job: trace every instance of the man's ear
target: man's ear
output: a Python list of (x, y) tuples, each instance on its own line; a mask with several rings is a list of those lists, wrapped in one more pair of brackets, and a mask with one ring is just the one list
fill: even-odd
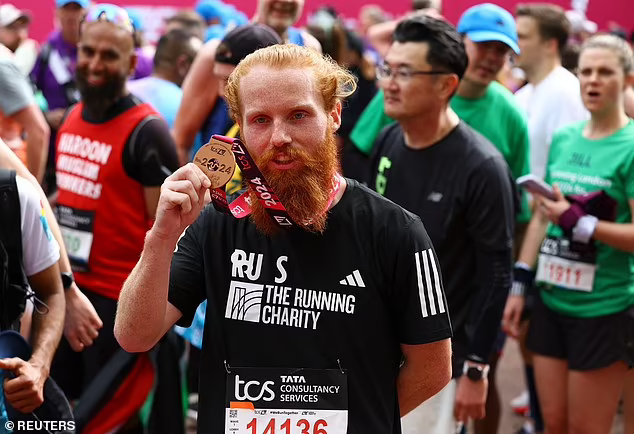
[(456, 92), (458, 87), (460, 83), (460, 79), (457, 74), (447, 74), (442, 81), (441, 96), (445, 99), (449, 100), (454, 93)]
[(138, 61), (138, 57), (135, 51), (133, 51), (133, 52), (130, 56), (130, 63), (129, 72), (128, 76), (130, 77), (134, 76), (136, 69)]
[(341, 125), (342, 117), (341, 118), (342, 110), (342, 105), (341, 101), (337, 101), (334, 106), (330, 113), (330, 116), (334, 130), (337, 131)]

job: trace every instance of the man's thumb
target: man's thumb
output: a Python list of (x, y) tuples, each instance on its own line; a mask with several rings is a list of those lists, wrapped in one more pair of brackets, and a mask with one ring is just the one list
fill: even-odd
[(6, 358), (4, 359), (0, 359), (0, 369), (13, 371), (17, 369), (23, 362), (24, 361), (18, 358)]

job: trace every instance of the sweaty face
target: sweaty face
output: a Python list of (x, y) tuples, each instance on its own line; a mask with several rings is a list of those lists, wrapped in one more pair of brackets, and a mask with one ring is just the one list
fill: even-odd
[(288, 28), (294, 25), (300, 18), (305, 0), (260, 0), (258, 6), (258, 15), (262, 23), (270, 27), (280, 34), (286, 32)]
[(79, 45), (76, 75), (78, 87), (85, 105), (97, 113), (101, 113), (113, 104), (112, 103), (124, 95), (126, 80), (134, 70), (136, 58), (131, 34), (107, 22), (86, 23), (83, 29)]
[(466, 36), (464, 42), (469, 61), (468, 67), (463, 78), (463, 79), (482, 86), (487, 86), (495, 79), (509, 57), (511, 50), (507, 45), (499, 41), (494, 41), (474, 42)]
[(601, 48), (590, 48), (585, 50), (580, 54), (578, 73), (580, 83), (582, 98), (585, 106), (592, 115), (599, 114), (613, 110), (617, 106), (623, 104), (623, 94), (626, 88), (624, 71), (616, 54), (609, 49)]
[[(241, 79), (239, 91), (241, 106), (240, 124), (241, 136), (259, 168), (286, 208), (293, 220), (298, 223), (309, 219), (313, 222), (304, 229), (320, 232), (325, 228), (327, 207), (333, 178), (338, 168), (337, 148), (334, 134), (340, 123), (340, 105), (329, 111), (325, 111), (323, 99), (317, 88), (315, 77), (309, 69), (272, 69), (265, 67), (256, 67)], [(259, 230), (267, 234), (273, 234), (278, 228), (252, 194), (253, 218)]]
[(447, 102), (437, 99), (437, 88), (444, 76), (436, 76), (410, 73), (420, 71), (430, 71), (434, 69), (426, 60), (429, 47), (427, 43), (409, 42), (404, 43), (394, 42), (385, 58), (385, 63), (393, 73), (389, 76), (379, 80), (379, 84), (384, 92), (384, 105), (386, 114), (394, 119), (401, 120), (419, 116), (431, 108)]
[(539, 63), (542, 56), (544, 56), (544, 45), (539, 33), (539, 29), (537, 21), (531, 17), (521, 16), (516, 19), (516, 23), (518, 36), (518, 44), (520, 49), (520, 53), (517, 58), (517, 66), (526, 71), (531, 71), (536, 68)]

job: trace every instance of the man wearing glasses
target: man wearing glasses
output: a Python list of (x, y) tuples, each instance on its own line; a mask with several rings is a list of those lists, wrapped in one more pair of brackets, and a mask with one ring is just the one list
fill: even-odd
[(511, 284), (512, 251), (515, 211), (518, 204), (512, 176), (503, 156), (489, 141), (462, 121), (449, 105), (467, 68), (468, 60), (462, 36), (449, 23), (429, 17), (418, 17), (401, 21), (394, 34), (394, 41), (378, 73), (379, 83), (384, 92), (386, 114), (399, 122), (385, 129), (377, 139), (371, 163), (370, 188), (421, 217), (437, 251), (444, 278), (450, 315), (454, 328), (453, 349), (454, 353), (453, 374), (457, 381), (453, 381), (440, 393), (403, 419), (404, 433), (450, 433), (455, 431), (454, 419), (461, 423), (484, 417), (487, 388), (488, 359), (497, 337), (506, 298)]

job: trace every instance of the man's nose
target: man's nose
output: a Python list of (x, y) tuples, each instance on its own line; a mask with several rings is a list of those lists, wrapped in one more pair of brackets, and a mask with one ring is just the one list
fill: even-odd
[(284, 122), (280, 121), (274, 121), (273, 126), (273, 131), (271, 139), (271, 144), (276, 147), (286, 146), (292, 142), (292, 139), (290, 135)]

